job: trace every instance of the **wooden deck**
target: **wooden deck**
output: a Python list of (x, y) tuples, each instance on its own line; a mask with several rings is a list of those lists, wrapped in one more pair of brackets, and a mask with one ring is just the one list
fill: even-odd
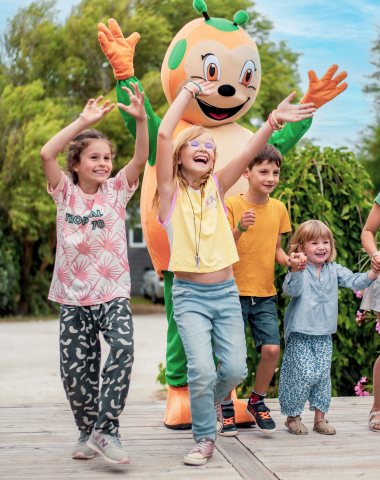
[(367, 426), (367, 418), (372, 398), (365, 397), (333, 398), (328, 418), (337, 431), (336, 436), (324, 436), (312, 431), (312, 414), (307, 410), (302, 418), (309, 430), (308, 436), (290, 435), (284, 427), (284, 417), (280, 414), (278, 400), (267, 400), (277, 425), (277, 432), (273, 435), (264, 435), (254, 428), (241, 429), (237, 438), (218, 437), (214, 456), (205, 466), (199, 467), (184, 466), (182, 458), (194, 444), (190, 430), (181, 431), (169, 430), (163, 426), (165, 402), (128, 402), (121, 418), (122, 443), (131, 456), (131, 464), (126, 466), (108, 464), (99, 455), (91, 460), (72, 460), (70, 454), (78, 436), (68, 404), (0, 405), (0, 478), (16, 480), (97, 479), (106, 480), (119, 478), (140, 479), (199, 479), (203, 480), (266, 479), (321, 479), (325, 480), (372, 479), (380, 479), (380, 434), (370, 432)]

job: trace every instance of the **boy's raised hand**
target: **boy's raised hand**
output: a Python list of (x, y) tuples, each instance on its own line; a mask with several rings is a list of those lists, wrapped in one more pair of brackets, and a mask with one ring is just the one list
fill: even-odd
[(313, 103), (294, 105), (290, 103), (295, 97), (297, 93), (294, 91), (285, 99), (279, 104), (275, 112), (275, 117), (278, 122), (298, 122), (304, 119), (312, 117), (316, 109)]
[(130, 83), (130, 85), (133, 89), (134, 93), (127, 87), (122, 87), (128, 94), (131, 102), (129, 106), (127, 106), (121, 103), (117, 103), (118, 107), (133, 117), (137, 120), (145, 118), (146, 113), (144, 105), (145, 97), (145, 93), (140, 91), (138, 83)]
[(103, 105), (99, 106), (98, 105), (103, 99), (105, 97), (101, 96), (96, 99), (90, 99), (83, 110), (82, 115), (89, 126), (96, 124), (98, 122), (108, 113), (115, 107), (114, 103), (110, 105), (110, 100), (106, 100), (106, 101)]
[(253, 209), (252, 209), (248, 211), (247, 211), (242, 214), (240, 222), (240, 226), (245, 230), (251, 225), (254, 225), (255, 221), (255, 213)]

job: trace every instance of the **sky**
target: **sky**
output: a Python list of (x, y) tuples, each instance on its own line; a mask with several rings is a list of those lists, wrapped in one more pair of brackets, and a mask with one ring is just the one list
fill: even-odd
[[(334, 64), (339, 64), (339, 71), (345, 70), (348, 74), (348, 89), (338, 97), (317, 111), (313, 120), (313, 124), (305, 138), (313, 139), (316, 144), (335, 148), (345, 146), (353, 150), (360, 139), (360, 135), (371, 122), (373, 115), (370, 96), (362, 94), (362, 89), (367, 81), (366, 76), (375, 70), (370, 64), (370, 51), (372, 43), (376, 38), (375, 19), (380, 24), (380, 0), (374, 0), (289, 0), (256, 0), (254, 9), (273, 22), (274, 28), (271, 34), (271, 41), (287, 40), (290, 48), (294, 51), (302, 54), (299, 60), (299, 70), (301, 78), (301, 90), (306, 93), (308, 85), (308, 70), (314, 70), (319, 78)], [(15, 14), (18, 8), (29, 5), (31, 0), (0, 0), (0, 31), (5, 27), (7, 18)], [(57, 8), (61, 11), (62, 22), (69, 15), (71, 8), (79, 0), (58, 0)], [(263, 74), (265, 74), (265, 65), (262, 65)]]

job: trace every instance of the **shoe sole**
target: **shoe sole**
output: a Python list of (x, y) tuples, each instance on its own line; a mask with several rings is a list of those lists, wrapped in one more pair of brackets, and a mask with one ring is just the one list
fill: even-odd
[(130, 464), (130, 459), (128, 458), (126, 458), (120, 461), (115, 461), (117, 460), (112, 459), (104, 454), (96, 445), (89, 440), (87, 443), (88, 446), (98, 453), (107, 461), (114, 464)]
[(165, 427), (169, 428), (167, 429), (182, 430), (191, 429), (192, 427), (191, 422), (190, 424), (186, 424), (170, 425), (164, 422)]
[(72, 455), (72, 458), (75, 459), (83, 459), (83, 460), (95, 458), (94, 457), (96, 453), (96, 452), (91, 456), (87, 456), (82, 452), (78, 452), (74, 455)]
[(256, 424), (256, 426), (262, 433), (267, 434), (272, 434), (276, 432), (276, 427), (273, 429), (269, 430), (260, 428), (260, 427), (256, 421), (255, 417), (249, 412), (248, 408), (247, 407), (246, 412), (249, 416), (255, 420)]
[(188, 457), (184, 457), (184, 463), (188, 465), (200, 466), (206, 464), (209, 458), (211, 458), (212, 454), (211, 456), (203, 459), (195, 459)]
[(221, 432), (217, 433), (221, 436), (225, 436), (228, 437), (237, 436), (239, 432), (237, 431), (239, 430), (237, 430), (233, 431)]

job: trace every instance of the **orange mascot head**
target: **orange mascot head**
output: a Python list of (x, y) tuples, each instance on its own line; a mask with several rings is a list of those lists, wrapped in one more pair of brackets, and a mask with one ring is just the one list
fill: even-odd
[(161, 73), (164, 91), (170, 105), (185, 84), (192, 80), (203, 79), (210, 81), (216, 85), (216, 94), (209, 99), (209, 103), (197, 98), (191, 100), (183, 115), (182, 119), (192, 124), (200, 124), (207, 127), (212, 127), (235, 121), (246, 113), (254, 102), (259, 89), (261, 78), (261, 70), (259, 54), (255, 42), (239, 25), (246, 23), (248, 16), (246, 12), (240, 11), (235, 14), (233, 22), (219, 18), (210, 18), (207, 13), (207, 8), (203, 0), (194, 0), (194, 7), (198, 12), (203, 14), (204, 19), (197, 19), (188, 23), (180, 30), (171, 43), (165, 56)]

